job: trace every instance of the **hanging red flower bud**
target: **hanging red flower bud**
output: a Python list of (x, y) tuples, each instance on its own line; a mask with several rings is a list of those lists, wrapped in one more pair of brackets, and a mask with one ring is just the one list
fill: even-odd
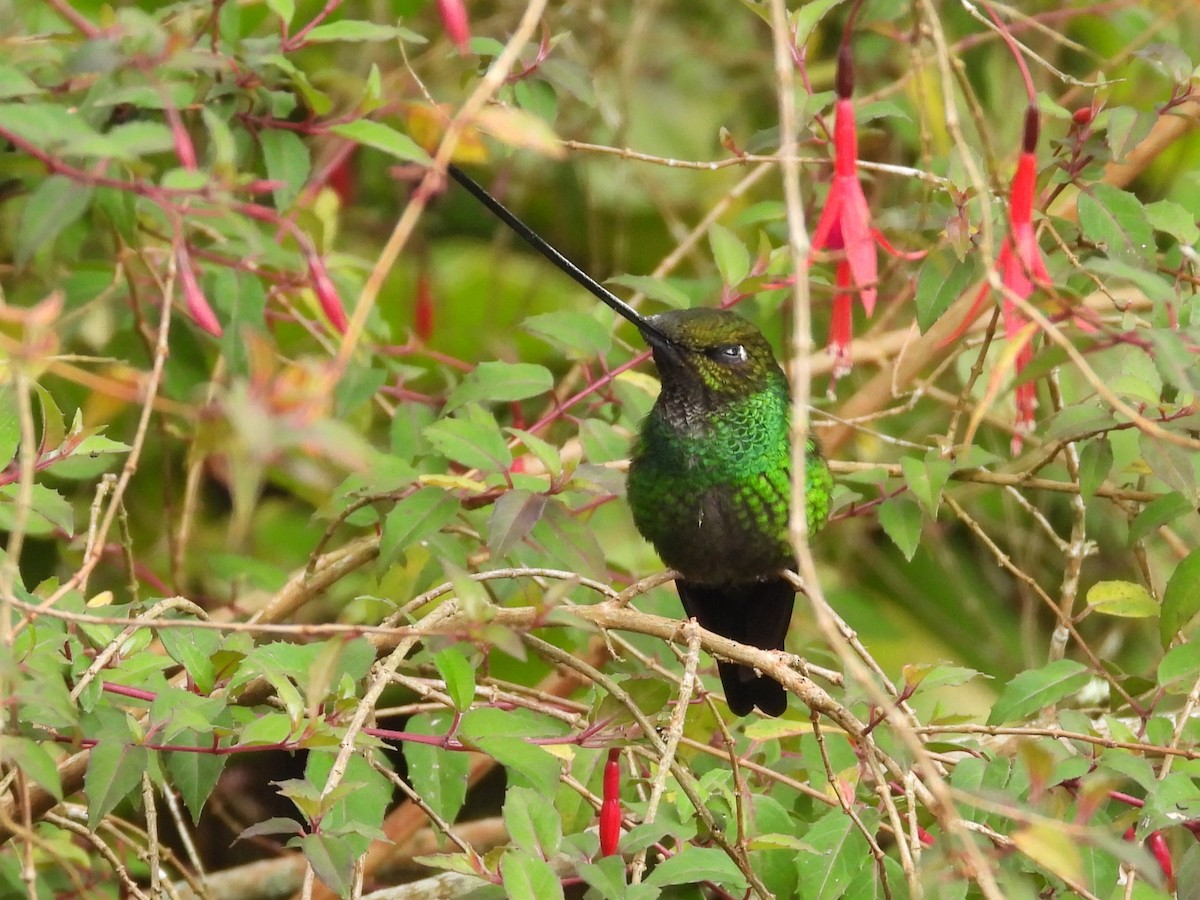
[(316, 294), (321, 307), (327, 317), (338, 332), (345, 334), (348, 324), (340, 297), (320, 256), (314, 252), (309, 254), (307, 259), (311, 284)]
[(1163, 873), (1166, 882), (1167, 890), (1173, 894), (1176, 888), (1176, 878), (1170, 849), (1162, 832), (1157, 830), (1150, 834), (1146, 841), (1146, 846), (1158, 864)]
[(607, 760), (604, 768), (602, 801), (599, 819), (600, 852), (603, 857), (614, 855), (617, 851), (621, 829), (619, 749), (611, 748), (608, 752)]
[(217, 337), (222, 337), (223, 330), (212, 308), (199, 285), (185, 240), (178, 240), (174, 248), (178, 275), (185, 305), (191, 318), (204, 330)]
[(469, 51), (470, 33), (469, 19), (463, 0), (438, 0), (437, 5), (442, 24), (447, 35), (455, 44), (460, 53), (465, 54)]

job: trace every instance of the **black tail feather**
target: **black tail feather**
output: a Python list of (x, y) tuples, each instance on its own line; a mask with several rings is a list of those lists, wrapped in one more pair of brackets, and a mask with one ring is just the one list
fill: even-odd
[[(699, 585), (679, 578), (676, 583), (685, 612), (706, 629), (736, 641), (769, 650), (782, 650), (794, 606), (794, 589), (783, 578), (721, 586)], [(787, 695), (782, 685), (770, 677), (758, 675), (752, 667), (718, 661), (718, 670), (729, 707), (737, 715), (746, 715), (756, 706), (766, 715), (778, 716), (787, 709)]]

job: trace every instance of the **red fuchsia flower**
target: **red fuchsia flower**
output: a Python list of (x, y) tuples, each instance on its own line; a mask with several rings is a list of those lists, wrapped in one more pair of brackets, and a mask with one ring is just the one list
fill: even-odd
[(877, 245), (892, 255), (919, 259), (924, 253), (901, 254), (872, 226), (871, 215), (858, 174), (858, 151), (857, 128), (852, 100), (853, 70), (848, 48), (844, 45), (839, 54), (836, 84), (838, 98), (835, 104), (834, 147), (834, 174), (828, 195), (811, 240), (811, 250), (841, 251), (835, 270), (835, 287), (828, 350), (835, 359), (833, 374), (835, 379), (848, 373), (851, 366), (850, 346), (852, 337), (852, 300), (855, 289), (867, 316), (872, 315), (877, 297)]
[(461, 54), (465, 54), (469, 51), (470, 33), (469, 19), (463, 0), (437, 0), (437, 7), (445, 32), (455, 44)]
[(221, 337), (223, 333), (222, 327), (198, 283), (186, 242), (180, 239), (175, 242), (174, 249), (178, 274), (186, 307), (191, 318), (203, 329), (216, 337)]
[(613, 855), (617, 852), (621, 830), (619, 749), (610, 747), (607, 757), (603, 775), (603, 793), (599, 821), (600, 855), (604, 857)]
[[(1029, 107), (1026, 113), (1023, 147), (1010, 190), (1009, 231), (1003, 242), (996, 265), (1004, 290), (1002, 307), (1005, 339), (1022, 341), (1015, 353), (1014, 369), (1017, 379), (1033, 358), (1032, 331), (1027, 328), (1028, 320), (1013, 300), (1014, 295), (1024, 300), (1031, 296), (1037, 283), (1047, 284), (1049, 278), (1034, 231), (1032, 220), (1037, 168), (1036, 149), (1039, 132), (1039, 118), (1037, 108)], [(1028, 380), (1015, 388), (1016, 431), (1012, 441), (1012, 451), (1014, 455), (1020, 451), (1024, 435), (1032, 432), (1035, 426), (1036, 384)], [(991, 284), (984, 282), (970, 311), (948, 342), (957, 339), (976, 317), (991, 292)]]

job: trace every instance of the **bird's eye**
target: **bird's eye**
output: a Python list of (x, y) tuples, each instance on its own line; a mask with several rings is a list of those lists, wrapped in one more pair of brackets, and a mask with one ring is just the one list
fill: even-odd
[(746, 362), (748, 359), (748, 354), (744, 345), (738, 344), (727, 344), (718, 346), (709, 351), (708, 356), (718, 362), (729, 364), (737, 364)]

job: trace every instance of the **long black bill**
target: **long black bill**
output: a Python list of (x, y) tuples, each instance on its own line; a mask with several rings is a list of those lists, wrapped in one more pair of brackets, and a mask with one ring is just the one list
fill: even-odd
[(448, 168), (448, 174), (474, 196), (496, 216), (540, 253), (579, 284), (623, 317), (635, 325), (649, 343), (668, 346), (673, 343), (670, 338), (625, 302), (598, 282), (541, 237), (481, 186), (455, 165), (451, 164)]

